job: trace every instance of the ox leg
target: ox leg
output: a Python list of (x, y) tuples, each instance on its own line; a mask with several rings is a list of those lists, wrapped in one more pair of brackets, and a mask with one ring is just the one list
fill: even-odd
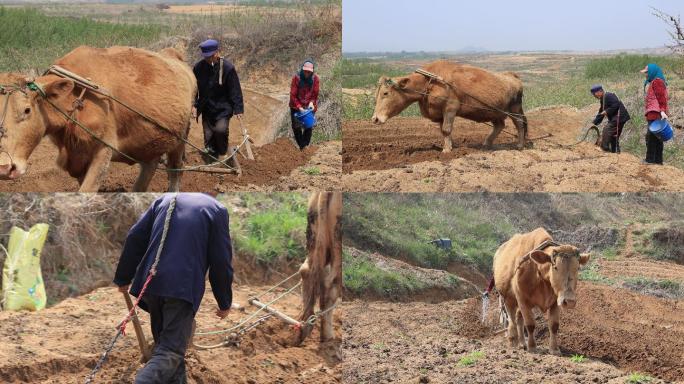
[[(517, 311), (516, 319), (517, 331), (519, 336), (518, 339), (518, 347), (521, 349), (525, 349), (525, 339), (524, 320), (522, 314), (520, 310)], [(529, 334), (528, 337), (529, 339)]]
[(457, 113), (456, 111), (445, 111), (443, 121), (441, 127), (441, 131), (444, 137), (444, 142), (443, 153), (450, 153), (453, 148), (453, 143), (451, 135), (453, 127), (453, 123)]
[(547, 322), (550, 328), (550, 337), (549, 352), (554, 355), (560, 356), (561, 354), (558, 344), (558, 340), (559, 320), (559, 307), (555, 304), (548, 310), (547, 317)]
[(158, 158), (146, 163), (140, 163), (140, 172), (138, 177), (133, 187), (133, 192), (146, 192), (151, 181), (155, 173), (159, 163), (160, 159)]
[(517, 303), (513, 300), (506, 300), (504, 304), (509, 320), (507, 332), (508, 339), (511, 347), (516, 347), (518, 343), (518, 338), (523, 337), (522, 333), (518, 336), (518, 331), (516, 315), (518, 311), (517, 310)]
[[(330, 308), (336, 303), (339, 293), (334, 283), (335, 277), (336, 277), (329, 266), (326, 266), (324, 280), (323, 282), (324, 286), (319, 305), (322, 312)], [(333, 319), (333, 309), (322, 316), (321, 323), (321, 341), (328, 341), (334, 338)]]
[[(185, 145), (183, 144), (171, 152), (167, 153), (168, 161), (168, 167), (170, 168), (179, 169), (183, 167), (184, 160), (183, 160), (185, 149)], [(168, 171), (168, 179), (169, 181), (168, 192), (176, 192), (180, 191), (180, 184), (182, 172)]]
[(80, 181), (81, 184), (78, 192), (98, 192), (104, 178), (107, 173), (111, 161), (112, 151), (109, 147), (101, 147), (94, 155), (84, 177)]
[[(314, 312), (314, 307), (315, 301), (307, 297), (309, 295), (313, 292), (312, 284), (317, 283), (312, 280), (311, 271), (309, 263), (309, 257), (305, 261), (300, 267), (299, 272), (302, 282), (303, 309), (299, 316), (299, 320), (302, 322), (306, 322)], [(301, 328), (299, 337), (297, 342), (300, 343), (309, 336), (313, 328), (313, 327), (305, 323), (303, 323)]]
[(528, 334), (527, 341), (527, 348), (528, 352), (536, 352), (536, 344), (534, 335), (535, 327), (535, 321), (533, 313), (531, 308), (524, 305), (520, 305), (520, 309), (524, 322), (525, 328)]
[(495, 120), (497, 121), (493, 121), (493, 129), (491, 133), (486, 138), (484, 143), (484, 147), (490, 149), (493, 145), (494, 140), (497, 138), (501, 131), (505, 128), (505, 124), (504, 120)]
[(512, 116), (511, 119), (516, 127), (518, 132), (518, 149), (524, 149), (527, 141), (528, 122), (526, 117), (523, 112), (522, 106), (514, 108), (510, 111), (517, 114), (521, 116)]

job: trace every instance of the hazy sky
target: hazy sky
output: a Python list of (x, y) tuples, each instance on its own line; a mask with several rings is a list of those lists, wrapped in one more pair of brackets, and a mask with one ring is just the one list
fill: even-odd
[(673, 15), (684, 13), (684, 0), (466, 0), (343, 0), (343, 52), (372, 51), (455, 51), (467, 47), (477, 47), (493, 50), (603, 50), (660, 47), (669, 41), (664, 22), (652, 15), (649, 6), (653, 6)]

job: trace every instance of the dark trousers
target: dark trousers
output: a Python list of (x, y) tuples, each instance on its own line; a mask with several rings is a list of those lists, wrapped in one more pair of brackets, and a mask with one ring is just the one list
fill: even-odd
[(310, 145), (313, 129), (305, 129), (299, 121), (294, 115), (299, 111), (295, 109), (291, 109), (291, 120), (292, 128), (295, 140), (300, 149), (301, 150)]
[(150, 315), (152, 332), (155, 343), (151, 358), (147, 363), (138, 373), (135, 380), (135, 384), (183, 384), (187, 382), (185, 362), (185, 353), (191, 336), (194, 313), (192, 304), (186, 301), (172, 298), (168, 298), (152, 295), (147, 295), (143, 298)]
[[(648, 130), (647, 129), (646, 138), (646, 143), (647, 149), (645, 161), (649, 163), (659, 164), (663, 164), (663, 154), (664, 144), (662, 140)], [(650, 124), (652, 121), (647, 122)]]
[(228, 145), (229, 123), (230, 117), (226, 118), (221, 118), (214, 122), (210, 119), (206, 119), (203, 117), (202, 122), (204, 133), (204, 144), (208, 152), (214, 156), (221, 156), (227, 154)]
[(623, 128), (627, 121), (618, 123), (614, 121), (609, 121), (604, 128), (602, 133), (601, 144), (601, 148), (605, 151), (616, 153), (620, 153), (619, 139), (621, 135)]

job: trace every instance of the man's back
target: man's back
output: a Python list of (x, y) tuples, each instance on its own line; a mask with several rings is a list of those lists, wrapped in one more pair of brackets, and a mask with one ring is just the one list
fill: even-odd
[(115, 283), (126, 283), (134, 273), (135, 278), (130, 291), (134, 296), (138, 295), (153, 263), (163, 234), (166, 215), (172, 200), (177, 199), (168, 227), (168, 231), (157, 268), (157, 272), (148, 286), (147, 293), (160, 296), (176, 298), (189, 301), (197, 311), (204, 292), (204, 283), (207, 269), (210, 269), (210, 278), (219, 307), (224, 308), (230, 307), (231, 299), (230, 285), (232, 281), (232, 269), (231, 264), (232, 252), (228, 228), (228, 215), (226, 209), (218, 201), (205, 194), (183, 193), (177, 195), (166, 194), (155, 201), (149, 209), (131, 229), (125, 244), (115, 278)]

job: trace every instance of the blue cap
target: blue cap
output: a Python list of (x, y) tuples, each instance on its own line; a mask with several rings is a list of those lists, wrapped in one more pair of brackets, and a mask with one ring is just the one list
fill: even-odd
[(591, 91), (592, 94), (594, 94), (598, 92), (603, 90), (603, 89), (602, 85), (598, 84), (596, 84), (592, 86), (590, 91)]
[(203, 42), (199, 45), (199, 47), (201, 51), (201, 55), (206, 58), (211, 56), (218, 51), (219, 46), (219, 42), (218, 41), (213, 39), (210, 39)]

